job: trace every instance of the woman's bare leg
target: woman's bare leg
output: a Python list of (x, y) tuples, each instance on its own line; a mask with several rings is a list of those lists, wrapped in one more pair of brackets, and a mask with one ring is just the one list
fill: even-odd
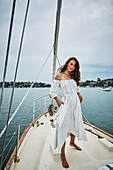
[(65, 142), (62, 147), (61, 151), (61, 155), (62, 165), (64, 168), (69, 168), (69, 166), (66, 159), (65, 154), (65, 146), (66, 142)]
[(74, 135), (70, 133), (71, 137), (70, 144), (70, 146), (76, 147), (74, 148), (80, 151), (83, 150), (81, 148), (74, 143), (75, 139), (75, 136)]

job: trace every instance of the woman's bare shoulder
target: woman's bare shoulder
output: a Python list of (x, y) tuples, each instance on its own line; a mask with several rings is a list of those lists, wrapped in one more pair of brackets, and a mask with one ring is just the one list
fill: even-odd
[(55, 78), (55, 80), (61, 80), (62, 76), (62, 73), (58, 73)]

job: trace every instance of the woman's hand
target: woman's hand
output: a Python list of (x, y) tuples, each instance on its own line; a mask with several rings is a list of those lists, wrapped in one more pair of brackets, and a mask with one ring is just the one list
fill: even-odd
[(57, 101), (58, 108), (59, 106), (60, 108), (61, 104), (64, 104), (60, 99), (58, 103)]
[(63, 102), (56, 97), (54, 98), (56, 101), (59, 108), (61, 105), (61, 104), (65, 104)]

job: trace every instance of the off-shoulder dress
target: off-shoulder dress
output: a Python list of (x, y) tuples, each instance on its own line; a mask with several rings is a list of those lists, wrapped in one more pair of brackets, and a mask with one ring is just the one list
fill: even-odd
[(86, 136), (85, 129), (83, 122), (81, 111), (81, 107), (79, 98), (77, 93), (80, 92), (79, 89), (79, 87), (74, 79), (71, 79), (67, 80), (53, 80), (53, 83), (50, 89), (50, 94), (52, 98), (56, 97), (57, 95), (57, 90), (59, 86), (61, 88), (62, 96), (63, 94), (62, 101), (65, 103), (61, 105), (58, 110), (57, 115), (58, 116), (56, 124), (56, 132), (54, 146), (55, 150), (58, 146), (58, 150), (60, 154), (61, 153), (61, 149), (65, 141), (68, 134), (71, 133), (77, 137), (79, 141), (80, 140), (87, 140)]

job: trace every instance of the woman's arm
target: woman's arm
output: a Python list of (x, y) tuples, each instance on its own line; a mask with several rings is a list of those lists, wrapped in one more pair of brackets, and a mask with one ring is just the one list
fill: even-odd
[(60, 73), (56, 75), (55, 80), (57, 80), (57, 81), (53, 83), (50, 89), (50, 96), (55, 99), (58, 106), (59, 108), (61, 104), (65, 104), (60, 100), (58, 99), (57, 94), (57, 89), (59, 85), (59, 82), (61, 77)]
[(80, 103), (82, 103), (83, 99), (81, 94), (80, 93), (79, 91), (78, 93), (77, 93), (79, 97)]
[[(61, 105), (61, 104), (65, 104), (60, 100), (59, 99), (57, 96), (53, 98), (55, 99), (55, 100), (59, 108)], [(56, 75), (55, 80), (60, 80), (61, 78), (61, 73), (60, 73)]]

